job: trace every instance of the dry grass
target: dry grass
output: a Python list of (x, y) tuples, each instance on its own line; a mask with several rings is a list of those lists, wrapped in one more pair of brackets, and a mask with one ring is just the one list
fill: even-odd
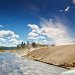
[(64, 46), (59, 46), (49, 47), (38, 49), (33, 51), (28, 54), (27, 55), (27, 56), (36, 60), (37, 60), (51, 64), (57, 65), (60, 66), (67, 68), (74, 67), (75, 65), (75, 45), (66, 45)]

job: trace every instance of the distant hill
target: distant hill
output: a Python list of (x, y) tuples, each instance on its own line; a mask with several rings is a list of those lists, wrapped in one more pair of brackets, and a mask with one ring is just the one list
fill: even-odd
[(10, 47), (0, 46), (0, 49), (5, 50), (13, 50), (17, 48), (15, 47)]

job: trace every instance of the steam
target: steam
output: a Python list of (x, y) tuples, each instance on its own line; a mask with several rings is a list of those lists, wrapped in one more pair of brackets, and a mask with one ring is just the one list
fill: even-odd
[(34, 34), (28, 37), (32, 39), (34, 38), (35, 40), (35, 37), (37, 41), (38, 37), (43, 36), (41, 37), (46, 37), (44, 36), (48, 37), (44, 40), (48, 41), (49, 44), (48, 38), (52, 40), (53, 40), (53, 41), (56, 45), (60, 45), (73, 44), (74, 43), (72, 38), (71, 38), (69, 33), (70, 31), (71, 30), (67, 27), (65, 27), (67, 26), (60, 21), (57, 21), (53, 22), (53, 19), (48, 20), (41, 18), (41, 22), (40, 25), (42, 27), (38, 27), (40, 26), (33, 24), (29, 24), (28, 26), (33, 30), (29, 33), (29, 35), (32, 34)]

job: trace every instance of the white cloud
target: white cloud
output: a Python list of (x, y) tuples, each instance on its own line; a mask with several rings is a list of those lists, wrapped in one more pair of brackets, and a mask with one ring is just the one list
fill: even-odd
[[(53, 23), (50, 21), (44, 19), (44, 18), (43, 23), (41, 23), (41, 25), (42, 27), (40, 28), (38, 25), (32, 24), (29, 25), (31, 27), (32, 31), (29, 34), (33, 32), (34, 33), (34, 32), (38, 34), (39, 34), (38, 37), (35, 38), (34, 36), (31, 35), (31, 37), (28, 37), (29, 39), (33, 39), (37, 41), (38, 40), (40, 42), (38, 39), (40, 39), (41, 38), (42, 41), (44, 41), (45, 40), (45, 42), (48, 41), (47, 43), (49, 43), (50, 41), (48, 41), (48, 38), (54, 41), (53, 42), (55, 42), (56, 45), (65, 45), (65, 44), (72, 44), (73, 43), (73, 40), (72, 39), (70, 39), (70, 36), (68, 32), (68, 28), (67, 27), (65, 27), (65, 25), (62, 23), (61, 22), (55, 22), (55, 23)], [(32, 28), (32, 25), (34, 28)], [(33, 25), (35, 25), (34, 27)], [(45, 37), (45, 36), (47, 36)], [(46, 38), (46, 37), (48, 37)], [(41, 37), (42, 37), (42, 38)], [(44, 38), (44, 39), (43, 39)]]
[(32, 31), (32, 32), (29, 33), (28, 36), (37, 37), (38, 37), (38, 34)]
[(46, 39), (46, 37), (41, 35), (36, 38), (38, 39)]
[(36, 40), (35, 42), (41, 44), (49, 45), (51, 43), (47, 40), (38, 40), (40, 41)]
[(22, 42), (21, 40), (14, 39), (10, 39), (9, 42), (15, 45), (16, 45)]
[(43, 36), (41, 36), (35, 37), (31, 36), (27, 38), (30, 40), (34, 40), (41, 39), (43, 40), (47, 38)]
[(28, 24), (28, 25), (32, 30), (28, 35), (28, 39), (31, 40), (43, 39), (47, 39), (44, 37), (46, 36), (40, 35), (40, 31), (41, 31), (39, 27), (37, 25), (33, 24)]
[(46, 39), (46, 37), (42, 36), (35, 37), (31, 36), (27, 38), (30, 39)]
[(36, 30), (39, 28), (37, 25), (33, 24), (28, 24), (28, 25), (31, 29)]
[(7, 30), (1, 30), (0, 33), (0, 37), (5, 38), (19, 38), (19, 35), (16, 35), (13, 31)]
[(68, 12), (70, 8), (68, 5), (65, 9), (65, 12)]
[(0, 27), (5, 27), (2, 25), (0, 25)]
[(43, 40), (42, 39), (41, 44), (46, 44), (47, 45), (51, 43), (47, 40)]
[(35, 40), (37, 38), (31, 36), (26, 39), (30, 40)]
[(7, 30), (0, 30), (0, 46), (15, 46), (23, 41), (19, 40), (17, 39), (19, 39), (19, 35), (15, 34), (13, 31)]
[(2, 38), (0, 38), (0, 42), (4, 42), (5, 44), (6, 40), (7, 39)]

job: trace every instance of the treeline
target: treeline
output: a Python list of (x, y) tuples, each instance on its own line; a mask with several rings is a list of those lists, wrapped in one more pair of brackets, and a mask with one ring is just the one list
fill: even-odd
[(22, 42), (21, 44), (17, 45), (17, 49), (25, 48), (26, 46), (26, 44)]
[(15, 47), (10, 47), (0, 46), (0, 50), (15, 50), (17, 48)]
[(34, 42), (30, 43), (29, 42), (28, 40), (27, 43), (22, 42), (21, 44), (17, 45), (17, 49), (26, 49), (24, 48), (28, 49), (32, 48), (43, 47), (47, 46), (48, 45), (39, 44), (38, 42), (38, 44)]

